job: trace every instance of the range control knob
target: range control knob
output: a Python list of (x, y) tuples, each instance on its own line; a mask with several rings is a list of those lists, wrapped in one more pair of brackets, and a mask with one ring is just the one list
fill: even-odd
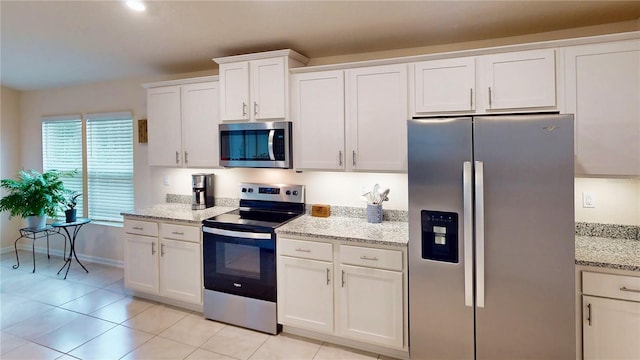
[(250, 193), (254, 192), (253, 191), (253, 188), (249, 188), (248, 191)]
[(287, 195), (291, 195), (291, 191), (290, 190), (286, 190), (285, 194)]
[(294, 189), (293, 194), (295, 196), (299, 195), (298, 194), (298, 191), (295, 191)]
[(246, 188), (242, 188), (242, 190), (240, 190), (244, 193), (248, 191), (247, 190)]

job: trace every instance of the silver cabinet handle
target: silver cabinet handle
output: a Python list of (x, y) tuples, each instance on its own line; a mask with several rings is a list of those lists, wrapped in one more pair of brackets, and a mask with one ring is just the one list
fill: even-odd
[(175, 160), (176, 158), (176, 164), (179, 164), (179, 151), (176, 151), (175, 155), (176, 154)]
[(470, 88), (470, 109), (473, 109), (473, 88)]
[(488, 91), (489, 103), (489, 107), (493, 106), (492, 105), (492, 91), (491, 87), (488, 87)]
[(243, 111), (242, 109), (243, 113), (242, 116), (245, 117), (247, 116), (247, 105), (244, 101), (242, 104)]
[(592, 317), (591, 308), (591, 304), (588, 304), (587, 307), (587, 317), (588, 325), (591, 326), (592, 324)]
[(155, 242), (153, 242), (151, 243), (152, 247), (152, 255), (155, 255), (156, 252), (155, 247)]
[(257, 116), (258, 114), (258, 106), (257, 102), (254, 101), (254, 116)]
[(620, 292), (621, 291), (629, 292), (640, 293), (640, 290), (636, 289), (630, 289), (624, 286), (620, 288)]
[(165, 254), (165, 249), (164, 251), (165, 245), (163, 244), (161, 244), (161, 256), (164, 256)]
[(184, 235), (184, 232), (180, 232), (174, 231), (171, 233), (174, 235), (182, 235), (180, 236)]
[(326, 284), (329, 285), (330, 283), (330, 270), (328, 267), (326, 270)]
[(482, 161), (475, 161), (475, 207), (476, 237), (476, 306), (482, 309), (485, 305), (485, 259), (484, 250), (485, 249), (484, 238), (484, 170)]
[(312, 251), (309, 249), (296, 248), (295, 251), (300, 252), (310, 253)]
[(473, 226), (473, 209), (472, 186), (472, 164), (469, 160), (463, 163), (463, 201), (464, 205), (463, 216), (463, 241), (464, 271), (465, 293), (465, 306), (472, 307), (473, 305), (473, 250), (472, 246)]
[(142, 227), (135, 226), (131, 228), (134, 230), (142, 231), (143, 229), (143, 227)]
[(355, 168), (356, 164), (356, 153), (354, 149), (352, 152), (352, 164)]
[(339, 167), (342, 167), (343, 165), (343, 155), (341, 150), (339, 150)]
[(185, 164), (189, 163), (188, 162), (188, 153), (186, 150), (184, 153)]
[(341, 287), (344, 287), (345, 285), (345, 274), (344, 270), (341, 270)]
[(361, 256), (360, 259), (365, 260), (378, 261), (378, 258), (376, 257)]

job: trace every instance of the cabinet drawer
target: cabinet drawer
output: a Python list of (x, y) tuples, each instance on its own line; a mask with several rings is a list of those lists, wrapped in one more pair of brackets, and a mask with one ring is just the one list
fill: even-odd
[(401, 251), (390, 250), (344, 245), (340, 245), (340, 262), (344, 264), (348, 264), (385, 269), (402, 271), (403, 267), (402, 255)]
[(279, 251), (280, 255), (283, 255), (301, 258), (312, 259), (326, 261), (333, 261), (332, 244), (319, 242), (288, 239), (279, 239)]
[(582, 271), (582, 290), (583, 294), (635, 301), (640, 301), (640, 277), (597, 273)]
[(158, 224), (155, 222), (144, 221), (124, 219), (124, 229), (125, 233), (135, 234), (149, 236), (158, 236)]
[(160, 236), (163, 238), (179, 240), (194, 242), (200, 242), (201, 228), (199, 227), (181, 225), (173, 224), (168, 224), (162, 223), (160, 230)]

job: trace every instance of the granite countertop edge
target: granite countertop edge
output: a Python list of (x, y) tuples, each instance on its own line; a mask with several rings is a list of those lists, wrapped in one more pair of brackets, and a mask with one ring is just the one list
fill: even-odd
[[(378, 224), (368, 223), (365, 218), (332, 216), (327, 218), (313, 217), (309, 215), (304, 215), (291, 221), (276, 229), (276, 234), (307, 237), (356, 243), (397, 247), (407, 247), (408, 241), (408, 223), (404, 221), (384, 221)], [(592, 236), (585, 236), (575, 235), (576, 247), (575, 265), (633, 271), (640, 272), (640, 241)], [(187, 224), (200, 225), (204, 219), (234, 210), (234, 207), (218, 206), (202, 210), (191, 210), (190, 205), (167, 203), (120, 213), (124, 216), (129, 218), (179, 222)]]

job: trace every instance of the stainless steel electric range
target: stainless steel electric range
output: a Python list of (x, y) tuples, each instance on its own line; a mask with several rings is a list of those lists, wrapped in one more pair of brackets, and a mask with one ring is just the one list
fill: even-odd
[(203, 221), (203, 254), (204, 288), (203, 311), (206, 318), (277, 335), (281, 328), (277, 323), (276, 288), (276, 239), (275, 228), (303, 214), (305, 210), (304, 185), (278, 185), (240, 183), (240, 206), (238, 210), (213, 217)]

